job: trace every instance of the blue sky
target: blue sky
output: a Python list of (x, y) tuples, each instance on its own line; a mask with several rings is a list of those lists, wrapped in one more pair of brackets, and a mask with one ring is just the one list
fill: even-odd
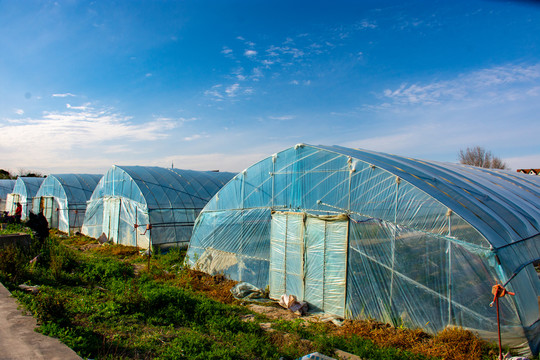
[(527, 1), (247, 1), (29, 1), (0, 0), (0, 167), (12, 170), (29, 169), (50, 173), (59, 172), (104, 173), (112, 164), (171, 166), (200, 170), (217, 169), (238, 172), (264, 157), (299, 143), (351, 146), (429, 160), (456, 162), (458, 150), (479, 144), (505, 160), (512, 169), (540, 166), (540, 4)]

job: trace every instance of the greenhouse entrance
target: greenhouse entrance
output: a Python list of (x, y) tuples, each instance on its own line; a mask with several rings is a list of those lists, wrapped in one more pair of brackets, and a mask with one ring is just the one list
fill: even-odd
[(58, 228), (58, 211), (55, 217), (54, 201), (54, 197), (50, 196), (43, 196), (39, 198), (39, 211), (43, 211), (43, 214), (51, 228)]
[(7, 212), (8, 210), (9, 215), (14, 215), (15, 213), (16, 207), (18, 202), (20, 202), (20, 194), (10, 193), (11, 194), (7, 194), (5, 208)]
[(108, 241), (114, 241), (115, 243), (119, 243), (118, 235), (119, 235), (120, 212), (121, 208), (121, 198), (117, 197), (109, 197), (103, 199), (103, 219), (102, 228), (103, 232), (107, 237)]
[(348, 232), (349, 220), (346, 214), (334, 216), (316, 216), (301, 212), (274, 212), (272, 216), (270, 254), (270, 298), (278, 299), (284, 294), (295, 295), (299, 300), (309, 302), (310, 311), (322, 311), (343, 317), (345, 313), (346, 283)]

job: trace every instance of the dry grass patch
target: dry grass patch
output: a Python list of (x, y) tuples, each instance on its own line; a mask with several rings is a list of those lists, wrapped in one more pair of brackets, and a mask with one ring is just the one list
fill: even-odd
[(384, 324), (371, 320), (345, 320), (343, 326), (336, 329), (334, 334), (346, 337), (354, 334), (373, 341), (378, 345), (384, 347), (392, 347), (428, 356), (438, 357), (447, 360), (465, 360), (489, 358), (496, 358), (498, 351), (494, 346), (479, 338), (475, 334), (470, 331), (459, 328), (448, 328), (440, 332), (434, 336), (428, 334), (420, 329), (395, 328), (388, 324)]

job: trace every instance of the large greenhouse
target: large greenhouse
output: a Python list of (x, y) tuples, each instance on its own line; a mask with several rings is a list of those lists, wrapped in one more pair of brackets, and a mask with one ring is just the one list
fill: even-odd
[(316, 146), (300, 144), (262, 160), (240, 173), (216, 194), (199, 215), (194, 228), (187, 256), (191, 266), (212, 274), (222, 273), (235, 280), (248, 282), (262, 289), (269, 287), (270, 297), (278, 300), (282, 294), (291, 294), (308, 303), (311, 311), (332, 314), (345, 318), (375, 319), (390, 323), (422, 328), (433, 334), (449, 326), (460, 326), (474, 331), (490, 341), (497, 338), (496, 308), (489, 306), (493, 299), (492, 286), (499, 282), (516, 294), (500, 299), (503, 342), (524, 354), (538, 353), (540, 345), (540, 324), (539, 315), (540, 281), (533, 263), (540, 259), (540, 178), (507, 171), (484, 169), (455, 164), (424, 161), (368, 151), (332, 146)]
[(16, 181), (12, 192), (7, 195), (6, 204), (6, 211), (8, 211), (10, 215), (14, 215), (18, 202), (20, 202), (22, 206), (22, 215), (21, 219), (25, 220), (28, 216), (32, 206), (32, 200), (45, 178), (37, 177), (19, 177)]
[(12, 192), (15, 184), (16, 180), (8, 179), (1, 179), (0, 182), (0, 211), (2, 212), (6, 210), (6, 203), (7, 195)]
[(96, 186), (103, 175), (93, 174), (51, 174), (44, 180), (35, 196), (33, 198), (32, 209), (35, 214), (42, 211), (51, 228), (55, 228), (66, 233), (70, 233), (70, 231), (79, 231), (84, 219), (87, 202), (90, 198)]
[(96, 238), (104, 234), (108, 240), (121, 244), (147, 248), (151, 245), (163, 245), (189, 241), (194, 221), (201, 210), (215, 193), (235, 175), (225, 172), (211, 172), (136, 166), (113, 166), (104, 176), (96, 188), (89, 202), (82, 230), (83, 234)]

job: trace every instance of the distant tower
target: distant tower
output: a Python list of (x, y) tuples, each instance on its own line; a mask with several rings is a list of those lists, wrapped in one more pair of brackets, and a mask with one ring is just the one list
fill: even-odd
[(171, 169), (174, 169), (174, 163), (172, 160), (171, 165)]

